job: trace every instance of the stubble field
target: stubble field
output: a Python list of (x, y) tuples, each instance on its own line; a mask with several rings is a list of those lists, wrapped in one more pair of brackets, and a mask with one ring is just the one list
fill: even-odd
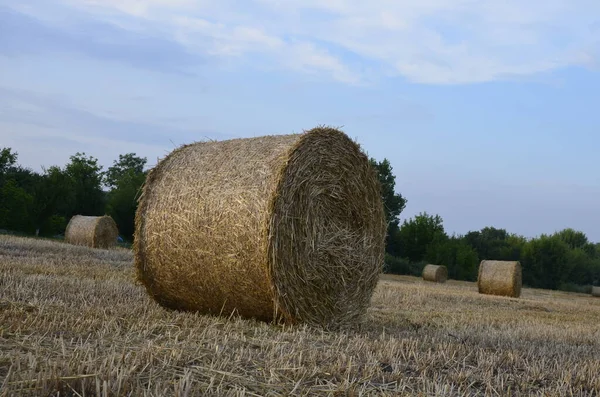
[(328, 395), (346, 396), (379, 395), (446, 396), (463, 395), (510, 396), (517, 395), (562, 396), (600, 396), (600, 298), (571, 293), (525, 289), (520, 299), (479, 295), (475, 283), (450, 281), (445, 284), (428, 283), (413, 277), (382, 276), (365, 321), (344, 332), (327, 332), (302, 326), (287, 328), (236, 318), (220, 318), (165, 310), (152, 301), (135, 281), (131, 250), (96, 250), (50, 241), (0, 236), (0, 396), (191, 396), (202, 395), (245, 396)]

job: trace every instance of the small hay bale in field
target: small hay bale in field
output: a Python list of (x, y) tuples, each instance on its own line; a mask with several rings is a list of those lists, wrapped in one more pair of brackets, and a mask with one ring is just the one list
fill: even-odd
[(299, 134), (193, 143), (176, 149), (151, 170), (144, 186), (137, 211), (134, 250), (138, 278), (157, 302), (167, 308), (217, 315), (235, 312), (243, 317), (291, 324), (304, 323), (334, 328), (348, 325), (358, 320), (366, 312), (384, 263), (386, 223), (378, 178), (367, 157), (357, 144), (337, 129), (319, 127)]
[(445, 283), (448, 278), (447, 266), (429, 264), (423, 268), (422, 276), (425, 281), (430, 281), (440, 283)]
[(479, 293), (492, 295), (496, 295), (514, 297), (519, 297), (521, 293), (522, 283), (522, 269), (519, 261), (506, 261), (484, 260), (480, 263), (478, 275), (478, 287)]
[(593, 286), (591, 292), (592, 296), (596, 297), (600, 297), (600, 286)]
[(116, 245), (118, 236), (118, 229), (116, 224), (110, 216), (88, 216), (76, 215), (71, 218), (65, 232), (65, 242), (71, 244), (91, 247), (96, 248), (110, 248)]

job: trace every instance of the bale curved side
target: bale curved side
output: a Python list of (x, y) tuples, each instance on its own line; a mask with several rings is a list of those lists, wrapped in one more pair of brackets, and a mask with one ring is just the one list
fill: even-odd
[(591, 292), (592, 296), (596, 297), (600, 297), (600, 286), (593, 286)]
[(447, 266), (429, 264), (423, 268), (422, 276), (425, 281), (429, 281), (441, 283), (445, 283), (448, 278)]
[(199, 142), (176, 149), (151, 170), (143, 189), (136, 215), (135, 260), (138, 278), (157, 302), (168, 308), (196, 311), (207, 314), (238, 314), (267, 321), (282, 320), (289, 323), (302, 322), (326, 325), (343, 325), (364, 314), (382, 268), (386, 227), (378, 180), (365, 154), (342, 131), (319, 127), (301, 134), (270, 136), (214, 142)]
[(70, 220), (65, 231), (65, 242), (70, 244), (77, 245), (86, 246), (94, 248), (110, 248), (116, 245), (118, 236), (118, 229), (116, 224), (110, 216), (89, 216), (75, 215)]
[(506, 261), (484, 260), (480, 264), (478, 274), (478, 287), (479, 293), (493, 295), (513, 297), (519, 297), (521, 293), (522, 283), (522, 269), (519, 261)]

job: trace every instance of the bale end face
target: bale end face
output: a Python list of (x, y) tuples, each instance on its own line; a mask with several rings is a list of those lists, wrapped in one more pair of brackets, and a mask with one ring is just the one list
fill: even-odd
[(480, 263), (478, 275), (478, 287), (479, 293), (483, 294), (512, 297), (518, 297), (521, 295), (522, 283), (522, 269), (519, 261), (504, 261), (484, 260)]
[(440, 283), (445, 283), (448, 278), (447, 266), (429, 264), (423, 268), (422, 276), (425, 281), (428, 281)]
[(595, 297), (600, 297), (600, 286), (593, 286), (592, 288), (591, 295)]

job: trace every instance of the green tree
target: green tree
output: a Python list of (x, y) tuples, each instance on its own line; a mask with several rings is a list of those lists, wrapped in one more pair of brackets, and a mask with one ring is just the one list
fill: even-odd
[(522, 237), (510, 234), (504, 229), (490, 227), (486, 227), (478, 231), (472, 231), (468, 233), (463, 237), (464, 241), (473, 247), (477, 253), (478, 257), (482, 260), (518, 260), (520, 254), (520, 250), (524, 241)]
[(30, 193), (32, 192), (34, 187), (37, 182), (38, 174), (30, 169), (21, 166), (17, 164), (18, 156), (18, 152), (13, 152), (11, 148), (4, 148), (0, 150), (0, 183), (12, 179), (20, 187)]
[(137, 208), (137, 201), (141, 186), (145, 183), (146, 174), (143, 169), (148, 159), (139, 157), (134, 153), (129, 153), (124, 155), (120, 155), (118, 160), (107, 170), (105, 183), (113, 189), (108, 193), (107, 213), (112, 216), (118, 226), (121, 235), (130, 240), (133, 238), (135, 226), (135, 215)]
[(521, 257), (521, 261), (523, 268), (523, 283), (533, 287), (552, 289), (556, 289), (567, 280), (575, 264), (568, 261), (570, 249), (567, 243), (556, 235), (550, 236), (542, 234), (539, 238), (534, 238), (525, 244)]
[(11, 148), (3, 148), (0, 152), (0, 228), (27, 233), (31, 232), (33, 227), (31, 219), (31, 213), (33, 197), (21, 184), (28, 187), (32, 185), (31, 181), (34, 177), (34, 173), (17, 165), (18, 153), (13, 152)]
[(0, 187), (0, 228), (27, 233), (31, 233), (33, 228), (30, 215), (33, 197), (23, 189), (19, 187), (13, 179), (7, 179)]
[(98, 164), (98, 160), (92, 156), (86, 157), (86, 153), (78, 153), (70, 157), (71, 162), (65, 166), (65, 171), (70, 179), (73, 189), (74, 197), (73, 204), (67, 212), (67, 218), (77, 214), (82, 215), (96, 216), (105, 214), (105, 194), (101, 188), (103, 176), (102, 173), (102, 166)]
[(13, 153), (11, 148), (5, 147), (0, 150), (0, 178), (4, 176), (4, 175), (8, 169), (16, 164), (18, 153)]
[(137, 200), (140, 189), (146, 179), (146, 174), (142, 172), (138, 173), (131, 170), (119, 178), (114, 189), (110, 191), (108, 196), (107, 213), (113, 217), (119, 229), (120, 234), (130, 241), (133, 237), (135, 229), (135, 218), (138, 202)]
[(104, 182), (106, 186), (112, 188), (116, 187), (121, 179), (130, 173), (141, 174), (144, 172), (144, 167), (147, 162), (147, 158), (138, 157), (135, 153), (128, 153), (124, 155), (119, 155), (119, 160), (115, 160), (113, 165), (107, 169)]
[(462, 237), (453, 236), (446, 239), (439, 239), (428, 246), (426, 258), (429, 263), (447, 266), (449, 277), (453, 279), (474, 281), (477, 277), (477, 272), (479, 261), (477, 253), (472, 246), (467, 243)]
[(501, 257), (506, 258), (506, 260), (518, 260), (520, 259), (523, 248), (527, 242), (527, 239), (523, 236), (515, 234), (509, 234), (506, 240), (506, 246), (502, 249), (505, 250), (501, 253)]
[(39, 182), (40, 174), (30, 169), (23, 167), (19, 165), (15, 165), (8, 168), (5, 173), (5, 176), (7, 180), (9, 179), (15, 181), (16, 184), (30, 194), (33, 194), (36, 186)]
[(33, 218), (35, 223), (36, 231), (44, 235), (52, 235), (64, 232), (63, 228), (59, 225), (66, 223), (66, 218), (65, 211), (72, 207), (75, 199), (74, 185), (69, 175), (64, 170), (57, 166), (51, 166), (40, 175), (34, 191), (33, 210)]
[(567, 281), (579, 285), (589, 285), (593, 283), (595, 274), (594, 271), (595, 260), (586, 251), (581, 248), (575, 248), (568, 251), (566, 260), (572, 270), (568, 276)]
[(566, 228), (554, 234), (565, 242), (572, 249), (581, 249), (586, 252), (586, 254), (593, 258), (596, 254), (596, 245), (588, 240), (588, 238), (585, 233), (575, 230), (571, 228)]
[(583, 249), (587, 247), (589, 243), (587, 236), (583, 232), (575, 230), (571, 228), (566, 228), (554, 234), (563, 241), (572, 249), (580, 248)]
[(392, 255), (397, 255), (400, 249), (397, 236), (399, 228), (399, 217), (406, 206), (407, 200), (400, 194), (395, 191), (396, 178), (389, 160), (385, 159), (379, 163), (375, 159), (371, 158), (370, 161), (375, 170), (377, 171), (382, 190), (381, 194), (384, 205), (385, 214), (388, 224), (388, 228), (386, 242), (386, 251)]
[(412, 262), (416, 262), (424, 260), (430, 245), (442, 242), (448, 238), (444, 230), (442, 218), (438, 215), (430, 215), (426, 212), (422, 212), (414, 217), (404, 221), (398, 232), (397, 236), (400, 247), (400, 256), (408, 259)]

